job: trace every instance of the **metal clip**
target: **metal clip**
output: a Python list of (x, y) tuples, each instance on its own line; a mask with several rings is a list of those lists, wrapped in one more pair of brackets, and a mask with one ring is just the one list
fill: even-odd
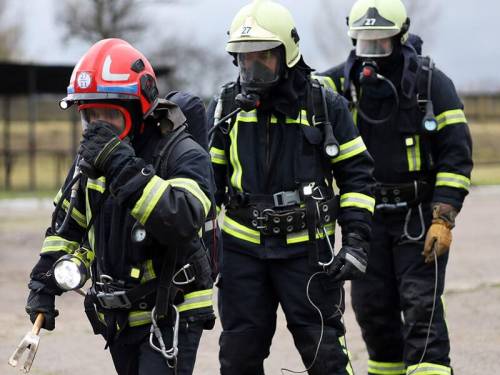
[[(172, 280), (173, 284), (178, 286), (190, 284), (191, 282), (195, 281), (196, 277), (197, 276), (193, 273), (191, 277), (189, 276), (187, 270), (190, 270), (193, 266), (189, 263), (182, 267), (173, 275)], [(175, 279), (179, 276), (185, 277), (184, 278), (184, 280), (179, 281)]]
[(264, 209), (260, 214), (260, 216), (258, 216), (254, 219), (257, 221), (257, 226), (254, 228), (259, 229), (263, 229), (263, 230), (267, 229), (267, 222), (269, 219), (269, 215), (275, 213), (275, 211), (271, 209)]
[[(150, 333), (149, 344), (152, 349), (158, 352), (166, 359), (167, 365), (171, 368), (175, 368), (177, 363), (178, 347), (178, 338), (180, 315), (177, 307), (173, 304), (173, 308), (175, 312), (175, 320), (173, 328), (173, 333), (172, 346), (170, 349), (166, 349), (166, 348), (161, 331), (158, 326), (155, 315), (156, 311), (156, 306), (152, 309), (151, 314), (152, 326), (151, 324)], [(153, 337), (155, 337), (161, 347), (156, 346), (153, 341)]]

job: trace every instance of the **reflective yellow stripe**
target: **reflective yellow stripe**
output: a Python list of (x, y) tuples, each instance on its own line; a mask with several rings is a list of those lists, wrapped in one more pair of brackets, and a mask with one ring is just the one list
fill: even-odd
[(328, 76), (323, 76), (311, 75), (312, 79), (316, 79), (325, 87), (331, 88), (334, 92), (338, 92), (337, 88), (333, 80)]
[(213, 305), (212, 298), (213, 293), (212, 289), (205, 289), (207, 290), (202, 290), (190, 293), (184, 296), (184, 302), (178, 305), (177, 306), (179, 312), (181, 312), (194, 309), (201, 308), (209, 307)]
[[(230, 161), (233, 168), (233, 172), (231, 178), (231, 185), (239, 191), (242, 191), (242, 169), (238, 153), (238, 134), (239, 124), (237, 121), (232, 128), (230, 132), (230, 138), (231, 142), (230, 151)], [(257, 121), (256, 117), (254, 121)]]
[(141, 279), (141, 284), (146, 282), (152, 279), (156, 278), (156, 276), (153, 265), (153, 262), (150, 258), (143, 263), (143, 275)]
[(206, 217), (208, 214), (210, 209), (211, 203), (210, 199), (209, 199), (199, 186), (197, 182), (191, 179), (185, 178), (172, 178), (174, 179), (169, 179), (165, 181), (173, 187), (185, 189), (193, 195), (199, 200), (203, 207), (205, 215)]
[(463, 189), (468, 191), (471, 183), (470, 179), (465, 176), (458, 174), (446, 172), (438, 172), (436, 179), (436, 186), (445, 186)]
[(351, 364), (351, 355), (349, 351), (348, 352), (346, 343), (345, 339), (345, 336), (340, 336), (339, 339), (340, 344), (345, 355), (347, 356), (349, 360), (346, 366), (346, 370), (348, 374), (349, 375), (353, 375), (354, 373)]
[(40, 254), (51, 252), (63, 251), (67, 253), (72, 253), (79, 248), (79, 243), (74, 241), (69, 241), (59, 236), (47, 236), (44, 240)]
[(253, 110), (249, 112), (242, 111), (238, 113), (236, 120), (236, 122), (257, 122), (257, 111), (255, 110)]
[(168, 187), (169, 183), (157, 176), (153, 176), (153, 177), (148, 183), (145, 187), (141, 196), (135, 205), (131, 212), (132, 216), (138, 220), (141, 224), (145, 224), (155, 206), (159, 200), (163, 193)]
[[(86, 228), (87, 226), (86, 216), (74, 207), (73, 208), (71, 212), (71, 216), (76, 223), (83, 228)], [(69, 208), (70, 202), (66, 199), (65, 198), (62, 204), (62, 207), (66, 213)], [(57, 205), (62, 196), (62, 192), (60, 189), (59, 191), (54, 199), (54, 203)]]
[(367, 195), (359, 193), (346, 193), (341, 195), (340, 200), (340, 208), (349, 207), (356, 207), (365, 209), (373, 213), (375, 204), (375, 199)]
[(129, 313), (128, 320), (129, 326), (132, 327), (138, 326), (151, 323), (152, 322), (151, 317), (151, 311), (132, 311)]
[(458, 109), (454, 109), (456, 110), (452, 110), (446, 111), (436, 116), (436, 119), (438, 123), (438, 130), (442, 129), (448, 125), (458, 124), (463, 123), (467, 123), (467, 120), (463, 111), (464, 110)]
[(340, 86), (340, 91), (343, 91), (344, 89), (344, 87), (345, 77), (341, 76), (343, 77), (340, 77), (340, 82), (341, 88)]
[[(86, 204), (85, 206), (86, 210), (87, 226), (90, 221), (91, 221), (92, 217), (92, 212), (90, 207), (89, 190), (87, 187), (85, 190), (85, 197)], [(89, 242), (91, 249), (95, 251), (96, 247), (95, 246), (95, 233), (94, 229), (95, 225), (92, 225), (92, 226), (88, 232), (88, 236)]]
[(411, 138), (407, 138), (407, 150), (408, 168), (410, 172), (419, 171), (421, 170), (421, 163), (420, 140), (420, 135), (416, 135)]
[(100, 177), (96, 180), (92, 179), (88, 179), (87, 184), (87, 188), (94, 190), (96, 190), (101, 193), (104, 193), (106, 186), (106, 181), (104, 176)]
[(357, 108), (354, 108), (352, 112), (353, 121), (356, 126), (357, 126), (358, 120), (358, 113)]
[[(297, 232), (291, 233), (287, 235), (286, 240), (287, 244), (295, 244), (303, 242), (310, 240), (309, 239), (308, 231), (306, 230), (305, 230)], [(329, 237), (335, 233), (335, 227), (334, 223), (331, 223), (331, 224), (324, 225), (328, 235)], [(317, 232), (316, 235), (316, 239), (322, 239), (325, 237), (324, 236), (323, 232)]]
[(402, 362), (381, 362), (370, 360), (368, 362), (368, 371), (370, 374), (391, 375), (402, 375), (406, 374), (405, 364)]
[(367, 149), (361, 137), (359, 135), (358, 137), (346, 143), (340, 145), (340, 152), (338, 156), (332, 159), (331, 158), (331, 163), (336, 163), (353, 157), (363, 152)]
[(406, 374), (429, 375), (451, 375), (451, 368), (446, 366), (430, 363), (425, 362), (415, 365), (409, 366), (406, 371)]
[(225, 232), (235, 237), (251, 243), (260, 244), (260, 232), (240, 224), (226, 215), (222, 224), (221, 229)]
[[(302, 109), (299, 114), (299, 116), (295, 119), (288, 117), (286, 117), (285, 122), (287, 124), (300, 124), (306, 126), (310, 126), (310, 124), (307, 118), (307, 111), (304, 109)], [(271, 124), (276, 124), (278, 123), (278, 119), (273, 115), (272, 114), (270, 121)]]
[(226, 165), (227, 163), (227, 161), (224, 150), (213, 147), (211, 147), (210, 151), (211, 159), (212, 163), (217, 164)]

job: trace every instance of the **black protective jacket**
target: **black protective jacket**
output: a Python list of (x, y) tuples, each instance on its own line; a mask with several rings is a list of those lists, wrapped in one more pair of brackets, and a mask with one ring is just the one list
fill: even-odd
[[(398, 184), (412, 182), (416, 180), (425, 181), (433, 188), (426, 200), (434, 202), (448, 203), (460, 209), (469, 189), (472, 164), (472, 143), (462, 103), (451, 80), (437, 68), (432, 71), (431, 94), (427, 99), (427, 91), (428, 73), (421, 67), (424, 61), (410, 45), (403, 45), (402, 50), (402, 59), (388, 72), (381, 72), (397, 87), (400, 103), (397, 113), (389, 122), (381, 124), (369, 124), (353, 107), (353, 116), (360, 133), (370, 153), (375, 161), (375, 177), (378, 182), (390, 184)], [(387, 116), (394, 106), (394, 97), (387, 83), (379, 81), (374, 87), (364, 85), (361, 89), (358, 78), (361, 71), (361, 63), (352, 51), (348, 61), (321, 74), (323, 83), (352, 101), (351, 84), (355, 87), (361, 109), (368, 116), (375, 119), (381, 119)], [(431, 100), (438, 125), (437, 132), (426, 132), (421, 124), (424, 114), (418, 103), (418, 98)]]
[[(201, 229), (212, 207), (214, 182), (208, 153), (188, 136), (174, 147), (169, 155), (164, 155), (156, 171), (153, 166), (165, 139), (156, 128), (146, 126), (144, 132), (132, 142), (136, 155), (135, 164), (127, 170), (122, 170), (109, 187), (104, 176), (94, 180), (84, 177), (80, 180), (77, 200), (68, 225), (64, 231), (58, 235), (48, 229), (38, 262), (31, 273), (32, 280), (44, 283), (46, 287), (40, 292), (57, 293), (47, 274), (55, 261), (64, 254), (74, 252), (79, 248), (92, 216), (97, 216), (88, 233), (88, 245), (95, 258), (93, 265), (93, 285), (103, 275), (108, 275), (127, 290), (159, 277), (162, 271), (162, 261), (166, 253), (177, 250), (177, 269), (186, 264), (195, 253), (206, 255), (200, 240)], [(181, 288), (180, 298), (175, 301), (181, 313), (195, 311), (205, 316), (212, 316), (211, 277), (203, 281), (198, 277), (196, 282)], [(150, 310), (156, 301), (155, 291), (128, 309), (128, 325), (135, 326), (150, 323)], [(147, 230), (146, 240), (138, 244), (131, 240), (132, 227), (141, 224)], [(69, 203), (66, 199), (56, 221), (60, 224), (66, 213)], [(97, 310), (104, 315), (111, 315), (117, 311), (103, 309), (97, 306)], [(62, 189), (67, 186), (73, 174), (74, 164)], [(54, 201), (61, 200), (61, 190)]]
[[(323, 125), (318, 125), (313, 122), (312, 89), (309, 70), (291, 69), (288, 79), (275, 88), (258, 109), (248, 112), (242, 111), (220, 130), (216, 131), (210, 150), (217, 185), (216, 202), (219, 207), (228, 196), (240, 193), (261, 196), (271, 196), (275, 193), (298, 190), (301, 185), (313, 182), (333, 195), (332, 186), (334, 180), (340, 191), (340, 214), (338, 219), (344, 231), (357, 231), (367, 239), (370, 235), (370, 226), (374, 203), (372, 196), (372, 161), (361, 138), (356, 130), (344, 99), (330, 90), (325, 90), (327, 114), (333, 126), (333, 132), (340, 145), (340, 155), (333, 159), (326, 157), (323, 151)], [(260, 233), (234, 209), (226, 204), (226, 212), (222, 230), (224, 234), (224, 249), (241, 252), (261, 258), (286, 258), (306, 255), (309, 236), (306, 230), (275, 236)], [(208, 110), (209, 121), (213, 125), (216, 99)], [(334, 225), (327, 226), (328, 234), (333, 235)], [(236, 82), (235, 95), (242, 89)], [(242, 210), (253, 210), (250, 204)], [(228, 113), (232, 108), (224, 108), (223, 113)], [(230, 134), (224, 134), (228, 129)]]

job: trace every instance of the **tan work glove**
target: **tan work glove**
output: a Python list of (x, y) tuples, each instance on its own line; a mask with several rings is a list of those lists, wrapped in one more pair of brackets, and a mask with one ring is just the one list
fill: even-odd
[(423, 255), (426, 263), (432, 263), (434, 260), (434, 250), (438, 258), (449, 250), (452, 240), (452, 235), (451, 231), (455, 225), (455, 219), (458, 213), (458, 211), (451, 205), (443, 203), (434, 203), (432, 212), (433, 218), (432, 223), (427, 233), (425, 241)]

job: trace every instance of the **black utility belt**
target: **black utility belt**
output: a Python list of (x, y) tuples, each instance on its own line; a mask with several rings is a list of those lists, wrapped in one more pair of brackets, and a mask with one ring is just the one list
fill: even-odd
[[(256, 207), (248, 207), (248, 208), (236, 210), (229, 210), (229, 216), (244, 223), (247, 223), (264, 235), (284, 235), (300, 231), (306, 230), (308, 227), (307, 219), (308, 215), (305, 207), (299, 207), (287, 209), (280, 209), (270, 208), (260, 209)], [(338, 218), (339, 202), (336, 196), (334, 198), (317, 202), (315, 215), (316, 219), (316, 225), (325, 225), (333, 222)]]
[(414, 181), (409, 183), (393, 184), (377, 183), (374, 190), (376, 202), (375, 208), (378, 210), (402, 210), (418, 206), (422, 202), (430, 201), (432, 193), (432, 187), (427, 181)]

